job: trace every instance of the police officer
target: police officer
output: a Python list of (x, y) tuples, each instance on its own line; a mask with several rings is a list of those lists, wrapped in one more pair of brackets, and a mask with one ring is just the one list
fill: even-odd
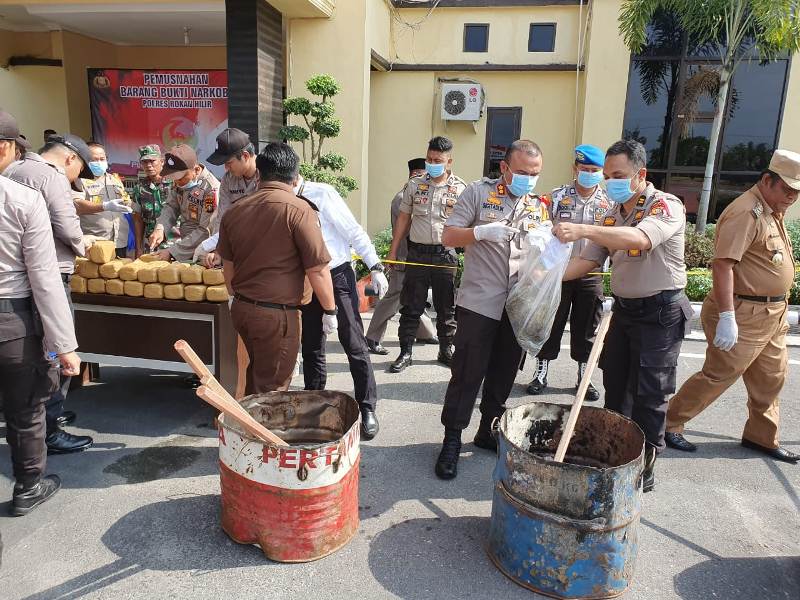
[(654, 465), (656, 454), (663, 450), (667, 395), (675, 391), (677, 362), (687, 320), (692, 316), (692, 308), (684, 293), (686, 274), (684, 259), (685, 210), (680, 200), (657, 189), (646, 180), (646, 149), (635, 140), (623, 140), (611, 145), (606, 154), (604, 168), (608, 198), (613, 204), (600, 225), (561, 223), (554, 228), (554, 234), (563, 242), (588, 241), (579, 258), (572, 258), (563, 277), (565, 281), (577, 279), (596, 269), (610, 256), (612, 263), (611, 287), (614, 298), (613, 313), (600, 362), (605, 390), (605, 407), (631, 418), (643, 431), (646, 439), (643, 489), (646, 493), (654, 488)]
[(800, 456), (779, 445), (779, 395), (785, 382), (788, 366), (786, 343), (787, 323), (787, 293), (793, 282), (795, 270), (792, 247), (784, 223), (784, 213), (797, 200), (800, 187), (800, 154), (779, 149), (774, 152), (768, 168), (756, 184), (726, 207), (716, 224), (714, 260), (712, 266), (713, 288), (704, 301), (701, 318), (708, 343), (703, 369), (686, 381), (668, 405), (666, 443), (672, 448), (693, 452), (697, 447), (682, 436), (684, 425), (717, 399), (741, 376), (748, 393), (748, 417), (740, 444), (780, 461), (796, 463)]
[(194, 258), (195, 262), (204, 261), (207, 267), (217, 266), (220, 260), (214, 252), (219, 236), (217, 230), (222, 216), (237, 200), (253, 193), (258, 189), (259, 181), (255, 149), (247, 133), (235, 128), (228, 128), (216, 137), (216, 150), (208, 157), (208, 162), (215, 165), (224, 165), (225, 173), (220, 184), (218, 209), (212, 219), (211, 229), (214, 233), (196, 248)]
[(165, 240), (165, 231), (172, 229), (180, 217), (180, 227), (181, 237), (172, 247), (156, 252), (161, 260), (192, 261), (196, 247), (210, 236), (211, 218), (217, 207), (217, 197), (220, 183), (211, 172), (198, 162), (195, 150), (186, 144), (178, 144), (165, 154), (165, 165), (162, 171), (163, 178), (174, 183), (155, 228), (148, 241), (149, 248), (153, 250)]
[(84, 234), (94, 236), (99, 239), (115, 241), (117, 257), (126, 257), (132, 220), (128, 215), (132, 212), (131, 201), (119, 176), (109, 172), (106, 153), (102, 145), (95, 143), (89, 143), (90, 159), (88, 165), (92, 174), (92, 178), (82, 178), (82, 186), (88, 200), (76, 201), (76, 208), (80, 217), (81, 225)]
[[(52, 228), (58, 265), (68, 302), (71, 306), (70, 280), (74, 271), (74, 258), (85, 254), (82, 231), (72, 198), (69, 175), (73, 180), (78, 178), (83, 162), (79, 159), (72, 164), (67, 161), (74, 153), (66, 147), (51, 142), (43, 150), (41, 155), (31, 152), (26, 152), (24, 159), (13, 163), (2, 173), (9, 178), (39, 191), (45, 200)], [(46, 403), (46, 443), (49, 454), (57, 454), (81, 451), (91, 446), (94, 440), (88, 436), (77, 436), (64, 431), (61, 427), (76, 420), (76, 413), (64, 410), (64, 402), (68, 392), (71, 378), (62, 375), (57, 389)], [(12, 118), (8, 113), (0, 112), (0, 128)]]
[(455, 313), (455, 279), (457, 260), (455, 250), (442, 245), (442, 233), (446, 219), (452, 214), (458, 198), (466, 186), (463, 180), (452, 173), (452, 141), (439, 135), (429, 141), (426, 156), (426, 176), (411, 179), (406, 186), (387, 259), (395, 261), (402, 241), (408, 236), (408, 262), (429, 264), (434, 266), (407, 266), (401, 294), (401, 313), (399, 329), (400, 354), (390, 367), (390, 372), (399, 373), (412, 364), (413, 345), (420, 318), (426, 307), (428, 289), (432, 288), (433, 302), (437, 315), (437, 326), (440, 348), (437, 361), (449, 366), (452, 361), (452, 341), (456, 330)]
[[(603, 294), (602, 276), (594, 275), (563, 283), (560, 304), (557, 310), (549, 338), (537, 355), (535, 375), (527, 389), (528, 393), (535, 395), (541, 394), (546, 388), (549, 363), (558, 357), (563, 333), (568, 319), (570, 323), (570, 355), (578, 364), (576, 389), (582, 380), (592, 345), (592, 340), (602, 312)], [(600, 148), (590, 145), (581, 145), (575, 148), (574, 179), (572, 183), (553, 190), (551, 200), (551, 219), (554, 224), (562, 222), (599, 225), (605, 213), (610, 207), (605, 191), (600, 185), (603, 180), (603, 169), (604, 154)], [(599, 400), (599, 392), (590, 382), (586, 395), (587, 402)], [(581, 240), (573, 244), (572, 257), (579, 257), (586, 242)]]
[[(46, 357), (45, 352), (54, 352), (65, 376), (78, 375), (80, 364), (71, 316), (59, 272), (52, 232), (46, 204), (38, 191), (0, 176), (0, 277), (0, 395), (3, 399), (6, 425), (6, 437), (11, 453), (15, 482), (10, 513), (15, 516), (25, 515), (55, 494), (61, 486), (57, 475), (43, 476), (46, 461), (45, 444), (45, 415), (44, 404), (56, 387), (57, 373)], [(5, 119), (0, 125), (0, 171), (4, 171), (15, 158), (15, 139), (18, 135), (16, 124)]]
[(139, 159), (141, 170), (143, 174), (133, 191), (133, 218), (135, 233), (135, 250), (137, 258), (143, 254), (150, 236), (154, 230), (168, 196), (172, 184), (162, 178), (163, 160), (160, 147), (156, 144), (139, 147)]
[(465, 267), (459, 291), (457, 309), (458, 329), (455, 336), (455, 350), (441, 420), (445, 428), (444, 442), (435, 467), (435, 474), (444, 480), (456, 477), (462, 430), (468, 426), (478, 392), (483, 384), (480, 427), (473, 441), (477, 447), (496, 452), (496, 443), (490, 431), (492, 420), (502, 415), (523, 354), (504, 308), (509, 291), (517, 281), (524, 237), (529, 230), (549, 221), (547, 205), (534, 191), (542, 166), (542, 154), (538, 145), (528, 140), (517, 140), (510, 145), (500, 166), (502, 175), (499, 179), (485, 179), (469, 184), (461, 195), (444, 229), (442, 243), (448, 247), (465, 247)]
[[(388, 322), (397, 312), (400, 305), (400, 296), (405, 275), (405, 266), (401, 264), (391, 265), (391, 271), (389, 277), (389, 288), (386, 294), (375, 306), (366, 335), (367, 344), (371, 353), (379, 355), (388, 355), (389, 351), (381, 344)], [(433, 339), (434, 343), (438, 344), (430, 317), (424, 312), (420, 317), (420, 324), (416, 333), (416, 341), (421, 342)], [(390, 209), (391, 227), (394, 232), (407, 182), (401, 191), (397, 193), (391, 203)], [(425, 176), (425, 158), (416, 158), (408, 161), (409, 179)], [(397, 261), (407, 261), (407, 239), (403, 238), (400, 243), (397, 253)]]

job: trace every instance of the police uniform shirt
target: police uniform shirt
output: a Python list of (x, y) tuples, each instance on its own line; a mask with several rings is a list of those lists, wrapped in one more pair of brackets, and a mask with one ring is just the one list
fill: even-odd
[(729, 205), (722, 213), (716, 225), (714, 259), (730, 259), (737, 262), (733, 269), (734, 279), (734, 293), (738, 295), (761, 296), (779, 296), (787, 293), (793, 282), (795, 271), (792, 247), (782, 219), (778, 217), (764, 200), (757, 186), (753, 186)]
[(180, 228), (181, 239), (168, 249), (173, 258), (178, 261), (188, 261), (192, 259), (196, 248), (199, 244), (209, 237), (212, 217), (217, 207), (217, 197), (220, 183), (209, 170), (204, 167), (198, 177), (199, 183), (192, 188), (184, 190), (173, 184), (166, 203), (162, 209), (162, 213), (158, 220), (158, 224), (163, 226), (166, 233), (176, 224), (179, 216), (181, 220)]
[(440, 245), (445, 222), (452, 215), (458, 199), (467, 186), (463, 180), (451, 173), (443, 183), (437, 185), (428, 174), (410, 179), (405, 188), (403, 198), (400, 205), (400, 211), (411, 215), (411, 225), (408, 238), (414, 243), (429, 245)]
[[(457, 297), (457, 305), (495, 320), (501, 320), (508, 293), (517, 281), (522, 252), (522, 235), (517, 235), (509, 242), (499, 243), (481, 240), (467, 246), (465, 253), (465, 267)], [(518, 198), (511, 198), (502, 179), (485, 179), (469, 184), (459, 198), (452, 215), (447, 221), (447, 226), (466, 228), (497, 222), (503, 222), (523, 233), (549, 221), (547, 202), (538, 195), (531, 194)]]
[(608, 249), (590, 241), (581, 253), (582, 258), (601, 264), (610, 256), (612, 263), (611, 288), (613, 295), (628, 299), (649, 297), (666, 290), (684, 289), (686, 285), (686, 271), (684, 259), (685, 208), (678, 198), (654, 188), (649, 182), (630, 213), (622, 215), (622, 204), (617, 204), (606, 213), (601, 226), (635, 226), (647, 236), (651, 243), (650, 250), (617, 250), (610, 253)]
[[(103, 211), (98, 213), (80, 215), (81, 228), (84, 234), (95, 236), (101, 239), (115, 241), (117, 248), (127, 247), (127, 242), (129, 227), (126, 219), (121, 212)], [(95, 179), (81, 179), (82, 184), (87, 200), (95, 204), (101, 204), (105, 201), (116, 200), (130, 200), (123, 183), (117, 174), (106, 173)]]
[(219, 229), (222, 217), (227, 210), (238, 200), (251, 194), (258, 190), (260, 179), (257, 172), (251, 179), (233, 176), (228, 170), (222, 178), (219, 189), (219, 198), (218, 207), (211, 220), (210, 229), (212, 234), (203, 247), (213, 250), (216, 246), (219, 238)]
[[(39, 312), (44, 332), (45, 350), (61, 354), (75, 350), (77, 346), (72, 319), (64, 288), (59, 273), (52, 230), (46, 205), (39, 191), (0, 176), (0, 273), (0, 298), (26, 298), (32, 296)], [(17, 339), (31, 334), (31, 324), (26, 322), (15, 313), (2, 313), (0, 317), (0, 341)]]
[[(561, 222), (579, 224), (600, 225), (606, 212), (612, 207), (608, 199), (605, 190), (598, 185), (595, 190), (589, 198), (582, 197), (578, 192), (574, 183), (554, 189), (551, 195), (552, 200), (551, 207), (551, 219), (554, 225)], [(584, 238), (573, 242), (571, 258), (579, 257), (587, 242)]]
[(61, 168), (46, 162), (40, 155), (27, 151), (23, 160), (12, 163), (3, 174), (13, 180), (38, 190), (44, 197), (52, 227), (60, 273), (70, 274), (74, 272), (74, 256), (85, 256), (85, 251), (80, 221), (76, 211), (69, 181)]

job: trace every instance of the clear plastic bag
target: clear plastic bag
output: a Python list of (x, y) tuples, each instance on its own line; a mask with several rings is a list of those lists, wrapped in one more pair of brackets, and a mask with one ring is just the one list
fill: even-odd
[(518, 280), (510, 292), (506, 304), (506, 310), (517, 339), (522, 349), (534, 355), (538, 353), (549, 337), (557, 309), (560, 302), (562, 278), (570, 258), (572, 243), (564, 244), (552, 235), (550, 228), (539, 228), (529, 231), (523, 243), (523, 253)]

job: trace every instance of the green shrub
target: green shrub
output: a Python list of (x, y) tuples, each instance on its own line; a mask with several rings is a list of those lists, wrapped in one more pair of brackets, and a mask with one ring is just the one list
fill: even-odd
[(706, 271), (703, 273), (692, 273), (687, 276), (687, 285), (685, 290), (686, 294), (690, 301), (698, 302), (702, 302), (706, 297), (710, 291), (713, 283), (710, 271)]
[(713, 238), (709, 238), (706, 234), (699, 234), (695, 232), (693, 228), (687, 228), (685, 235), (685, 262), (688, 269), (695, 269), (699, 268), (704, 269), (709, 267), (714, 255), (714, 247)]
[(789, 300), (789, 304), (794, 305), (800, 305), (800, 272), (795, 274), (794, 282), (790, 290)]
[(800, 262), (800, 219), (794, 219), (796, 220), (787, 221), (785, 225), (786, 227), (787, 233), (793, 248), (793, 254), (796, 262)]

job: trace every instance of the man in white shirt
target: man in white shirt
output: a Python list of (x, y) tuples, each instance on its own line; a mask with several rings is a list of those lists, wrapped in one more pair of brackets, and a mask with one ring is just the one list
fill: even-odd
[[(376, 415), (377, 389), (362, 321), (358, 308), (359, 303), (355, 274), (351, 265), (351, 246), (372, 272), (372, 284), (381, 299), (389, 287), (383, 266), (368, 235), (359, 224), (343, 199), (333, 187), (327, 184), (307, 181), (301, 178), (295, 190), (297, 195), (310, 201), (318, 208), (323, 237), (331, 257), (330, 268), (338, 314), (338, 336), (347, 356), (354, 383), (354, 395), (361, 409), (363, 438), (369, 440), (378, 433), (379, 425)], [(323, 311), (315, 293), (310, 303), (302, 307), (302, 350), (305, 390), (325, 390), (327, 376), (325, 350), (326, 337), (322, 328)]]

